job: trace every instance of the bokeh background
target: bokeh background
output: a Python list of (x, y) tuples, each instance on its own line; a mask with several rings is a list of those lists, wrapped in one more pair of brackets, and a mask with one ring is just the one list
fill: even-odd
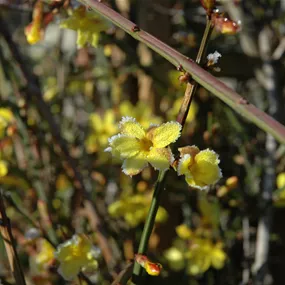
[[(53, 256), (57, 245), (70, 238), (76, 231), (93, 237), (94, 244), (101, 253), (97, 269), (86, 273), (94, 284), (109, 284), (135, 255), (158, 172), (148, 167), (140, 174), (131, 178), (122, 173), (121, 163), (103, 151), (108, 145), (108, 138), (118, 132), (118, 123), (124, 115), (134, 117), (146, 128), (152, 123), (159, 124), (176, 118), (186, 86), (178, 77), (182, 74), (160, 56), (110, 23), (96, 17), (96, 24), (89, 22), (82, 29), (72, 30), (79, 2), (73, 1), (44, 1), (42, 11), (45, 18), (38, 41), (32, 45), (27, 42), (27, 28), (32, 22), (38, 2), (0, 0), (0, 183), (22, 266), (28, 284), (83, 284), (87, 281), (65, 281), (57, 272), (58, 263)], [(196, 145), (201, 149), (212, 148), (219, 154), (223, 178), (206, 192), (189, 188), (183, 177), (178, 177), (172, 169), (168, 175), (156, 226), (151, 238), (148, 255), (150, 259), (163, 265), (160, 277), (148, 277), (147, 284), (284, 284), (285, 256), (285, 232), (284, 227), (285, 209), (285, 147), (247, 121), (200, 86), (196, 93), (179, 145)], [(208, 53), (218, 52), (222, 55), (213, 74), (252, 103), (284, 124), (285, 120), (284, 100), (285, 1), (264, 1), (220, 0), (217, 7), (233, 20), (241, 20), (241, 30), (231, 36), (214, 31), (208, 46)], [(103, 0), (109, 6), (134, 22), (140, 27), (189, 57), (195, 59), (206, 23), (205, 11), (198, 0)], [(4, 244), (0, 241), (0, 278), (3, 284), (15, 284), (8, 265)], [(79, 211), (75, 211), (81, 202), (86, 206)], [(93, 11), (87, 11), (88, 17), (93, 18)]]

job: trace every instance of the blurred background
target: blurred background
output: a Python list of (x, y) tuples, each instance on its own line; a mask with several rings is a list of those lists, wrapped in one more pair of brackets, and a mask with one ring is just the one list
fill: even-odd
[[(18, 1), (0, 0), (0, 184), (27, 284), (89, 284), (85, 281), (66, 281), (57, 273), (58, 263), (54, 255), (57, 246), (71, 237), (75, 232), (89, 235), (100, 252), (97, 269), (84, 273), (95, 284), (109, 284), (135, 255), (158, 172), (148, 167), (132, 178), (122, 173), (120, 161), (103, 151), (108, 145), (108, 138), (118, 133), (118, 123), (124, 115), (134, 117), (144, 128), (176, 119), (186, 86), (179, 78), (180, 72), (159, 55), (118, 28), (82, 7), (79, 2), (66, 0), (40, 1)], [(223, 178), (206, 192), (189, 188), (183, 176), (178, 177), (173, 170), (169, 171), (155, 228), (150, 241), (148, 257), (164, 266), (159, 277), (148, 277), (146, 284), (284, 284), (285, 258), (285, 147), (247, 121), (200, 86), (196, 93), (178, 146), (195, 145), (202, 149), (211, 148), (219, 154)], [(217, 7), (230, 19), (241, 22), (241, 31), (230, 35), (213, 31), (207, 54), (217, 51), (222, 55), (213, 74), (256, 106), (284, 124), (285, 120), (284, 74), (285, 26), (285, 1), (263, 0), (256, 1), (222, 0), (217, 2)], [(105, 3), (143, 29), (190, 58), (195, 59), (206, 24), (205, 11), (198, 0), (104, 0)], [(16, 284), (11, 276), (3, 241), (0, 241), (0, 278), (3, 284)]]

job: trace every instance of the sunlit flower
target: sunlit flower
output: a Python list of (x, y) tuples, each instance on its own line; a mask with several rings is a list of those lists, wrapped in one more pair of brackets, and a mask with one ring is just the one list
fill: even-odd
[(176, 122), (168, 122), (159, 126), (151, 126), (145, 131), (139, 123), (133, 118), (124, 116), (119, 126), (121, 131), (122, 132), (109, 139), (109, 147), (105, 150), (112, 153), (116, 157), (118, 157), (124, 160), (122, 167), (124, 173), (131, 176), (137, 174), (150, 163), (154, 168), (163, 171), (167, 170), (174, 159), (170, 148), (165, 148), (170, 144), (176, 141), (180, 135), (181, 129), (181, 125)]
[(285, 172), (282, 172), (278, 174), (276, 180), (276, 184), (278, 189), (274, 194), (274, 206), (277, 207), (285, 207)]
[(89, 122), (91, 130), (89, 135), (86, 140), (85, 144), (86, 146), (87, 152), (92, 153), (101, 150), (105, 149), (108, 144), (108, 138), (109, 138), (114, 135), (117, 131), (117, 126), (115, 123), (115, 114), (113, 110), (108, 108), (102, 117), (98, 114), (96, 113), (92, 113), (89, 118)]
[(5, 136), (5, 132), (8, 126), (14, 122), (15, 120), (15, 119), (11, 110), (7, 108), (0, 108), (0, 139), (1, 139)]
[(221, 170), (218, 165), (220, 161), (219, 162), (218, 155), (213, 151), (208, 149), (200, 151), (198, 147), (194, 146), (187, 146), (179, 149), (181, 157), (178, 164), (178, 170), (177, 168), (178, 175), (185, 175), (185, 179), (189, 186), (196, 188), (202, 189), (206, 189), (209, 185), (213, 184), (219, 180), (222, 176)]
[(184, 252), (180, 249), (174, 246), (164, 252), (164, 256), (166, 259), (170, 268), (175, 271), (177, 271), (181, 270), (185, 267), (185, 263)]
[(88, 43), (95, 47), (97, 47), (99, 39), (100, 32), (108, 30), (108, 26), (107, 22), (100, 18), (97, 14), (93, 13), (88, 13), (83, 5), (74, 10), (72, 16), (65, 20), (61, 22), (61, 28), (71, 29), (77, 31), (78, 35), (77, 36), (77, 43), (78, 47), (84, 47)]
[(33, 44), (34, 44), (41, 40), (42, 36), (42, 30), (43, 10), (43, 2), (40, 0), (38, 0), (35, 5), (33, 12), (33, 20), (25, 29), (25, 33), (28, 43)]
[(8, 165), (6, 161), (2, 160), (0, 160), (0, 177), (3, 177), (7, 175), (8, 173)]
[(186, 259), (189, 259), (189, 265), (188, 270), (191, 275), (196, 275), (201, 274), (208, 270), (211, 266), (216, 269), (220, 269), (224, 266), (226, 259), (226, 254), (223, 249), (223, 245), (221, 242), (213, 243), (210, 239), (202, 238), (197, 238), (190, 241), (190, 245), (189, 250), (185, 255)]
[(58, 271), (63, 277), (63, 278), (67, 280), (71, 280), (77, 276), (82, 269), (84, 271), (89, 270), (96, 270), (98, 266), (97, 258), (99, 257), (99, 252), (97, 248), (93, 245), (90, 239), (86, 236), (82, 234), (73, 235), (72, 239), (68, 240), (62, 244), (59, 245), (55, 254), (56, 259), (60, 262), (60, 267), (59, 265)]
[[(108, 211), (111, 216), (116, 217), (123, 217), (130, 227), (134, 227), (143, 222), (144, 222), (147, 216), (149, 208), (151, 201), (151, 197), (147, 195), (138, 194), (136, 195), (128, 196), (117, 201), (113, 203), (108, 207)], [(167, 218), (167, 213), (165, 209), (159, 206), (158, 212), (156, 218), (156, 222), (164, 222)]]
[(283, 173), (279, 173), (277, 176), (276, 180), (277, 188), (280, 189), (284, 187), (285, 187), (285, 172), (281, 172)]
[(128, 101), (123, 101), (119, 106), (120, 113), (122, 117), (131, 117), (136, 118), (137, 122), (141, 124), (143, 128), (148, 128), (152, 122), (153, 125), (154, 124), (159, 124), (163, 121), (160, 117), (154, 116), (150, 106), (140, 100), (135, 106)]
[[(187, 266), (188, 273), (191, 275), (197, 275), (202, 274), (212, 267), (216, 269), (220, 269), (224, 266), (227, 256), (223, 248), (223, 243), (219, 241), (215, 243), (210, 236), (205, 234), (205, 232), (201, 229), (191, 230), (185, 225), (181, 225), (176, 228), (177, 235), (183, 240), (176, 240), (175, 245), (166, 251), (164, 255), (168, 262), (170, 267), (174, 270), (180, 270)], [(190, 235), (185, 235), (185, 231), (191, 233)]]
[(179, 237), (183, 239), (188, 239), (193, 236), (193, 233), (190, 228), (185, 225), (186, 224), (182, 224), (176, 227), (176, 231)]
[(39, 271), (40, 271), (48, 266), (53, 262), (54, 258), (54, 254), (55, 250), (53, 246), (45, 239), (44, 240), (43, 238), (39, 240), (39, 251), (35, 258), (35, 262), (37, 266)]
[(51, 22), (53, 18), (53, 14), (51, 12), (47, 13), (43, 13), (43, 2), (42, 0), (38, 0), (35, 5), (33, 11), (33, 19), (31, 23), (27, 26), (26, 25), (25, 32), (26, 38), (29, 44), (33, 45), (40, 41), (43, 37), (46, 26)]

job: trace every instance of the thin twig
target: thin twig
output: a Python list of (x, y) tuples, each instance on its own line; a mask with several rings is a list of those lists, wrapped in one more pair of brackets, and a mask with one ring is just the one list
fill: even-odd
[(6, 213), (2, 191), (1, 189), (0, 192), (0, 222), (1, 222), (0, 226), (0, 230), (2, 237), (3, 238), (6, 250), (11, 271), (15, 279), (17, 285), (26, 285), (25, 279), (16, 250), (16, 248), (12, 232), (10, 221), (6, 214)]
[(104, 4), (96, 0), (82, 0), (80, 1), (110, 21), (117, 26), (121, 28), (136, 39), (142, 42), (162, 56), (171, 63), (177, 67), (181, 67), (192, 76), (195, 81), (231, 107), (235, 111), (257, 126), (261, 129), (275, 137), (280, 142), (285, 144), (285, 127), (268, 115), (251, 104), (244, 98), (196, 64), (195, 62), (159, 40), (150, 34), (142, 30), (135, 24), (122, 16)]

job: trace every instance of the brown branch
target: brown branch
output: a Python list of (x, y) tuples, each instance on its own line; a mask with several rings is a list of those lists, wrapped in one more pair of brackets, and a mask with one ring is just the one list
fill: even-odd
[(1, 222), (0, 226), (0, 230), (5, 246), (11, 271), (15, 279), (17, 285), (26, 285), (25, 279), (16, 250), (16, 248), (12, 232), (10, 221), (6, 214), (6, 213), (2, 191), (1, 189), (0, 192), (0, 222)]
[(190, 74), (195, 81), (231, 107), (238, 113), (257, 126), (261, 129), (275, 137), (280, 142), (285, 144), (285, 127), (268, 115), (251, 104), (244, 98), (196, 64), (195, 62), (159, 40), (150, 34), (142, 30), (135, 24), (122, 16), (101, 2), (94, 0), (80, 0), (86, 5), (114, 24), (122, 29), (136, 39), (146, 44), (150, 48), (162, 56), (171, 63), (177, 67), (181, 67)]

